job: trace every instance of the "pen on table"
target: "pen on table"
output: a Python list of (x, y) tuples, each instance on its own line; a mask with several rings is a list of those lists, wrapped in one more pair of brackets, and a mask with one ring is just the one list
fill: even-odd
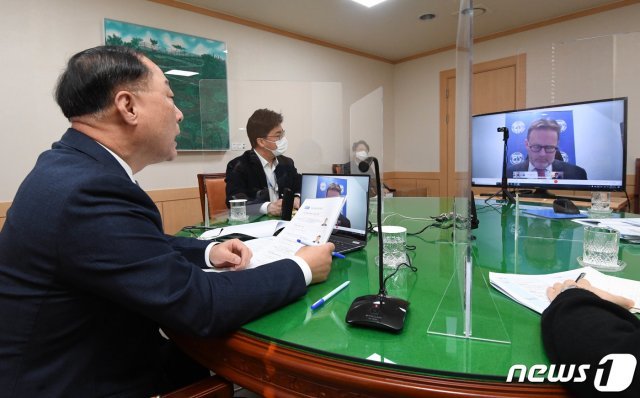
[(346, 281), (336, 288), (311, 305), (311, 309), (314, 310), (320, 307), (327, 301), (342, 290), (347, 286), (349, 285), (350, 281)]
[[(316, 244), (307, 242), (307, 241), (301, 239), (297, 239), (297, 242), (302, 244), (306, 246), (316, 246)], [(332, 252), (332, 256), (343, 259), (346, 258), (344, 255), (338, 252)]]
[(582, 278), (586, 276), (586, 273), (584, 272), (582, 272), (576, 279), (575, 281), (576, 283), (582, 279)]

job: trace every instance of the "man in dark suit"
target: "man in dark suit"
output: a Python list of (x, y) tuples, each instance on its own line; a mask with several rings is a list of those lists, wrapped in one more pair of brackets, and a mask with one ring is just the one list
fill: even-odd
[[(335, 183), (330, 183), (326, 190), (325, 196), (328, 198), (334, 197), (338, 197), (342, 195), (342, 188), (339, 184)], [(350, 228), (351, 226), (350, 220), (344, 215), (340, 212), (335, 226), (339, 226), (347, 228)]]
[[(305, 295), (307, 284), (325, 280), (330, 269), (332, 244), (300, 249), (296, 256), (244, 271), (252, 252), (238, 240), (217, 244), (195, 239), (165, 236), (160, 215), (151, 198), (138, 186), (132, 176), (146, 166), (177, 157), (176, 144), (182, 113), (174, 104), (170, 86), (161, 69), (143, 55), (125, 47), (102, 47), (82, 51), (72, 57), (57, 84), (56, 101), (72, 125), (58, 142), (42, 154), (18, 190), (0, 235), (0, 390), (3, 397), (146, 397), (171, 390), (209, 374), (190, 360), (159, 334), (159, 327), (196, 336), (218, 336), (234, 330), (246, 322)], [(201, 268), (228, 267), (237, 272), (205, 273)]]
[(555, 120), (549, 119), (539, 119), (530, 124), (525, 142), (528, 155), (524, 161), (518, 164), (507, 167), (507, 178), (514, 178), (514, 172), (536, 172), (539, 178), (550, 178), (583, 180), (587, 180), (587, 174), (585, 170), (578, 166), (556, 159), (556, 154), (558, 150), (558, 144), (561, 127)]
[[(281, 114), (267, 109), (259, 109), (254, 112), (247, 122), (246, 129), (252, 148), (228, 163), (226, 171), (226, 191), (227, 201), (234, 199), (247, 199), (248, 212), (280, 216), (282, 212), (282, 200), (279, 195), (287, 188), (298, 195), (301, 187), (301, 176), (297, 171), (292, 159), (283, 155), (289, 145), (282, 124), (283, 118)], [(295, 196), (293, 207), (297, 209), (300, 204), (299, 196)]]

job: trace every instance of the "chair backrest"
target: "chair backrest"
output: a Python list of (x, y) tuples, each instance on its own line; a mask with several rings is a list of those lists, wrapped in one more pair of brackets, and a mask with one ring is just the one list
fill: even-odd
[(226, 192), (225, 173), (204, 173), (202, 174), (197, 174), (200, 197), (201, 207), (203, 218), (205, 214), (204, 207), (205, 202), (204, 198), (206, 193), (209, 206), (209, 214), (212, 215), (227, 210), (226, 201)]

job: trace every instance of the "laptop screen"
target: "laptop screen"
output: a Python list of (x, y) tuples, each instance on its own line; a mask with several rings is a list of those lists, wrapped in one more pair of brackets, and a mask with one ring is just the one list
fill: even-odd
[(335, 196), (342, 196), (346, 198), (343, 208), (336, 224), (337, 230), (366, 236), (367, 223), (368, 219), (368, 199), (369, 175), (349, 175), (317, 174), (302, 174), (301, 202), (308, 198), (321, 198)]

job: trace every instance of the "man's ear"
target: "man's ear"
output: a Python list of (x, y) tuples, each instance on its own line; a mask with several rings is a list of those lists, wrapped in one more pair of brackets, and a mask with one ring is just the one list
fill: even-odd
[(117, 112), (120, 116), (124, 123), (135, 125), (138, 123), (138, 114), (136, 104), (136, 99), (132, 92), (126, 91), (120, 91), (116, 93), (114, 98), (114, 102)]

